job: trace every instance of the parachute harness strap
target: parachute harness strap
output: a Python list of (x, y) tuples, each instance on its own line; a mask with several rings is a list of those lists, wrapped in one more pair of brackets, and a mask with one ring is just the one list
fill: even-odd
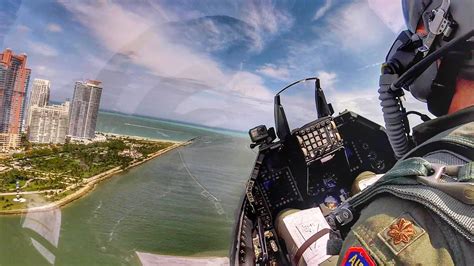
[[(352, 197), (328, 216), (328, 223), (334, 230), (347, 231), (346, 227), (355, 223), (353, 218), (358, 213), (376, 196), (382, 194), (390, 194), (399, 198), (416, 202), (426, 207), (469, 241), (474, 243), (474, 206), (472, 202), (474, 194), (474, 164), (472, 162), (462, 166), (443, 166), (432, 164), (421, 158), (415, 157), (399, 162), (376, 183), (360, 193)], [(448, 182), (452, 177), (448, 176), (440, 182), (441, 177), (445, 175), (455, 175), (457, 172), (456, 182)]]

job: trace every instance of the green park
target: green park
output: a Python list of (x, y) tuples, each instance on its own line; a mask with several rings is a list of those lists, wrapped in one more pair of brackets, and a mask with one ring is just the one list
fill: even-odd
[(25, 143), (24, 151), (5, 156), (0, 161), (0, 211), (7, 210), (24, 209), (27, 203), (18, 203), (13, 201), (18, 190), (21, 195), (41, 194), (43, 198), (50, 202), (58, 200), (77, 191), (95, 177), (115, 168), (123, 170), (149, 159), (164, 149), (169, 148), (176, 143), (128, 137), (110, 136), (104, 141), (85, 144), (79, 143), (53, 144), (39, 144)]

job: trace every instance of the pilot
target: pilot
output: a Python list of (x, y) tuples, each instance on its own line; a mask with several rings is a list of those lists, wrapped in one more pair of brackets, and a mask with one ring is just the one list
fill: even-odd
[[(471, 36), (452, 49), (448, 49), (423, 72), (412, 79), (408, 87), (411, 93), (418, 99), (427, 103), (428, 110), (438, 117), (413, 128), (413, 135), (416, 146), (413, 150), (399, 153), (401, 159), (383, 178), (348, 201), (353, 204), (354, 215), (357, 219), (350, 227), (339, 252), (338, 265), (383, 265), (387, 264), (404, 265), (474, 265), (474, 183), (474, 165), (472, 161), (474, 154), (474, 37)], [(404, 15), (407, 26), (412, 35), (408, 40), (414, 42), (420, 40), (426, 57), (446, 47), (450, 41), (456, 40), (474, 30), (474, 0), (402, 0)], [(385, 79), (393, 80), (416, 65), (405, 60), (408, 55), (402, 53), (389, 53), (387, 60), (391, 65), (384, 64), (381, 82), (381, 89)], [(390, 140), (394, 147), (394, 139)]]

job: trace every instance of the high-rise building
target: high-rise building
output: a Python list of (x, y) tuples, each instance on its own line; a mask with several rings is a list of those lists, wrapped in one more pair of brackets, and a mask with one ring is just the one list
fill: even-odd
[(26, 67), (27, 58), (26, 54), (16, 55), (10, 49), (6, 49), (0, 55), (0, 132), (3, 133), (17, 134), (21, 132), (22, 128), (22, 124), (25, 108), (25, 104), (27, 91), (31, 70)]
[(14, 55), (11, 49), (5, 49), (0, 55), (0, 151), (6, 151), (17, 148), (20, 143), (20, 132), (22, 131), (23, 119), (25, 111), (26, 99), (27, 90), (31, 72), (31, 70), (26, 67), (27, 58), (26, 54)]
[(50, 95), (50, 81), (48, 80), (38, 79), (34, 79), (32, 86), (29, 102), (30, 105), (42, 106), (46, 106), (48, 104)]
[(30, 114), (33, 106), (36, 106), (43, 107), (49, 104), (50, 90), (50, 81), (48, 80), (38, 79), (34, 79), (32, 86), (31, 92), (28, 103), (28, 111), (26, 117), (26, 121), (25, 126), (27, 129), (30, 123)]
[(101, 81), (89, 80), (84, 82), (80, 81), (76, 82), (70, 110), (69, 125), (68, 135), (75, 138), (80, 138), (91, 139), (95, 137), (95, 131), (99, 107), (102, 90), (100, 86)]
[(30, 142), (41, 143), (64, 143), (66, 138), (69, 124), (69, 113), (70, 103), (67, 101), (60, 105), (49, 105), (43, 106), (33, 105), (29, 112), (30, 118), (30, 122), (28, 130), (28, 138)]

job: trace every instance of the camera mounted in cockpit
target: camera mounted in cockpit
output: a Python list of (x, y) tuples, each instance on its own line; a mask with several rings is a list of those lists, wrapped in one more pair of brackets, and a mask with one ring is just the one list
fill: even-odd
[(272, 141), (276, 139), (274, 128), (266, 129), (268, 128), (264, 125), (259, 125), (249, 130), (249, 135), (252, 142), (250, 145), (251, 150), (252, 149), (263, 144), (268, 144), (272, 142)]

